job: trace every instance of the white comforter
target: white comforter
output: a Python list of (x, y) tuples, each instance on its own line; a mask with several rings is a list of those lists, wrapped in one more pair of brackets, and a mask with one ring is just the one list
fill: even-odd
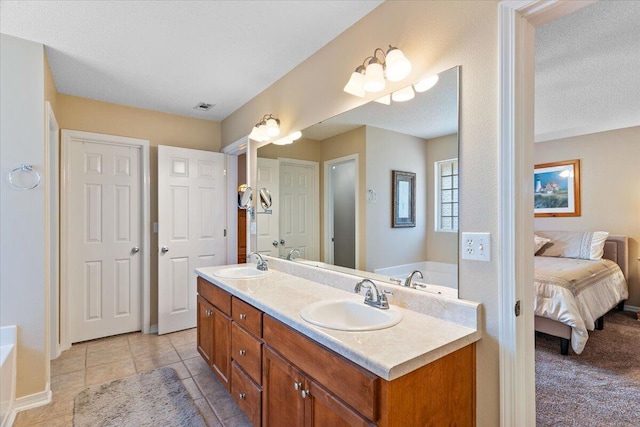
[[(593, 261), (574, 259), (545, 257), (535, 256), (535, 292), (534, 311), (536, 315), (549, 318), (566, 324), (572, 328), (571, 341), (573, 350), (578, 354), (582, 352), (588, 338), (588, 330), (594, 330), (596, 320), (607, 312), (619, 302), (628, 298), (628, 288), (622, 272), (613, 262), (607, 260)], [(566, 273), (576, 268), (582, 268), (596, 262), (600, 263), (605, 262), (610, 268), (611, 272), (587, 287), (576, 289), (572, 284), (576, 281), (564, 279), (548, 280), (550, 272), (557, 271), (559, 276), (566, 277)]]

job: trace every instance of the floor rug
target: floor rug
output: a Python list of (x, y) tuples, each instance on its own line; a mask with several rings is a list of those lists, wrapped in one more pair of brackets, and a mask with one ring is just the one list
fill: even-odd
[(173, 426), (206, 427), (205, 423), (194, 403), (174, 369), (165, 367), (158, 369), (87, 388), (76, 396), (74, 404), (73, 427), (122, 426), (140, 427), (145, 426)]
[(640, 427), (640, 321), (636, 320), (635, 313), (613, 311), (605, 316), (604, 331), (589, 331), (589, 339), (582, 354), (577, 355), (571, 351), (568, 356), (560, 355), (560, 339), (539, 333), (536, 334), (536, 409), (537, 427), (556, 426), (602, 427), (606, 426), (623, 427)]

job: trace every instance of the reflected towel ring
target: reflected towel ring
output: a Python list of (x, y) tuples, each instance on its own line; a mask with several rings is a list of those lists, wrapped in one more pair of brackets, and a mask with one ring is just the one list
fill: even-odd
[[(8, 180), (10, 184), (13, 188), (17, 190), (22, 191), (30, 190), (36, 188), (40, 184), (41, 180), (41, 176), (38, 172), (33, 169), (32, 165), (22, 164), (20, 166), (12, 170), (8, 175)], [(35, 175), (35, 181), (32, 185), (28, 185), (24, 186), (16, 184), (14, 181), (14, 174), (17, 172), (24, 172), (29, 173)]]

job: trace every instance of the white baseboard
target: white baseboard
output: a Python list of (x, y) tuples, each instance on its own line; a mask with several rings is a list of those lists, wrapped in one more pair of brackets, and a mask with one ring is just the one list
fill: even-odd
[(158, 325), (156, 324), (152, 325), (151, 325), (149, 329), (149, 334), (157, 334), (158, 332)]
[(633, 306), (627, 305), (624, 306), (624, 311), (637, 312), (635, 313), (640, 312), (640, 307)]
[(46, 390), (41, 392), (21, 397), (16, 399), (12, 409), (4, 425), (8, 426), (12, 426), (18, 412), (34, 408), (45, 405), (51, 402), (52, 394), (49, 383), (47, 383)]

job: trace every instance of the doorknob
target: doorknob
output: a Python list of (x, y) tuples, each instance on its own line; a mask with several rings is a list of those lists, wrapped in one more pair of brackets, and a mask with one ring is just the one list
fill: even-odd
[(280, 242), (281, 245), (284, 245), (285, 244), (285, 240), (283, 239), (281, 239)]
[(161, 252), (164, 253), (168, 252), (169, 250), (170, 249), (166, 246), (162, 246), (164, 247), (161, 247)]
[(132, 253), (134, 254), (139, 252), (140, 251), (139, 247), (133, 247), (131, 250)]
[(276, 240), (275, 239), (272, 243), (273, 246), (276, 247), (278, 246), (279, 242)]

